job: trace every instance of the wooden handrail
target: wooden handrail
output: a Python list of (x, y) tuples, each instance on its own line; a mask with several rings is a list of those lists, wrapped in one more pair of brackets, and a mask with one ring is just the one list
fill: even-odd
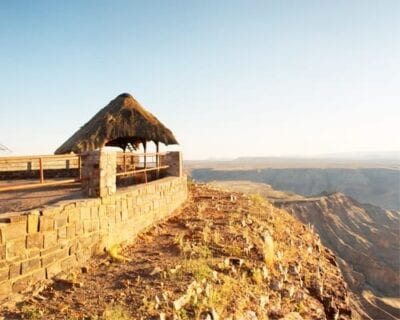
[(124, 172), (117, 173), (116, 176), (130, 175), (138, 173), (148, 172), (151, 171), (160, 170), (169, 168), (169, 166), (167, 165), (163, 166), (157, 167), (143, 169), (135, 170)]
[(11, 191), (25, 189), (29, 189), (40, 188), (48, 186), (54, 186), (59, 185), (73, 183), (77, 182), (76, 183), (81, 181), (81, 179), (65, 179), (67, 180), (56, 181), (41, 183), (21, 184), (9, 186), (0, 186), (0, 192), (3, 191)]
[(47, 159), (67, 159), (76, 158), (80, 156), (79, 154), (69, 154), (65, 155), (38, 155), (20, 156), (6, 157), (0, 156), (0, 161), (19, 160), (36, 160), (40, 158)]
[(162, 156), (167, 154), (167, 152), (163, 152), (159, 153), (155, 152), (156, 153), (135, 153), (131, 152), (125, 153), (121, 152), (117, 152), (117, 156), (124, 156), (122, 155), (126, 154), (126, 156), (136, 156), (141, 157), (145, 156), (152, 157), (159, 155)]

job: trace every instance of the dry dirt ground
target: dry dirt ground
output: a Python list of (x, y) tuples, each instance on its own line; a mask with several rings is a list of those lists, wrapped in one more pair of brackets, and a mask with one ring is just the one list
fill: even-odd
[(352, 311), (351, 299), (331, 251), (321, 246), (319, 239), (311, 229), (301, 224), (285, 212), (275, 208), (258, 197), (248, 197), (238, 193), (221, 192), (203, 185), (191, 186), (189, 200), (174, 216), (143, 233), (131, 244), (126, 246), (120, 251), (114, 246), (109, 252), (91, 259), (82, 270), (63, 275), (35, 292), (22, 295), (20, 303), (4, 302), (0, 315), (6, 319), (216, 319), (350, 319)]

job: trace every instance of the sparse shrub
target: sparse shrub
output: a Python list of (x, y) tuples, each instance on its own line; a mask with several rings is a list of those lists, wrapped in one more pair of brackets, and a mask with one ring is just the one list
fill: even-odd
[(187, 311), (184, 308), (180, 309), (177, 313), (178, 317), (180, 317), (177, 319), (184, 320), (189, 320), (190, 318), (187, 312)]
[(212, 257), (212, 253), (208, 246), (204, 245), (198, 245), (194, 244), (191, 248), (191, 255), (197, 258), (208, 258)]
[(207, 304), (210, 308), (214, 308), (220, 316), (229, 316), (228, 310), (234, 309), (236, 315), (241, 314), (249, 304), (248, 297), (248, 285), (246, 281), (242, 279), (235, 279), (229, 276), (222, 276), (223, 283), (219, 286), (212, 290), (207, 300)]
[(43, 317), (43, 312), (35, 307), (34, 306), (26, 305), (24, 306), (23, 306), (21, 311), (22, 311), (24, 318), (29, 319), (35, 320), (38, 319), (42, 319)]
[(231, 245), (225, 244), (223, 248), (224, 253), (229, 256), (233, 256), (238, 257), (242, 256), (244, 254), (244, 250), (238, 245)]
[(121, 248), (118, 244), (115, 244), (110, 247), (107, 252), (113, 260), (119, 262), (129, 261), (131, 260), (125, 257), (120, 254)]
[(132, 319), (132, 318), (125, 308), (121, 305), (115, 305), (111, 306), (108, 306), (105, 310), (101, 319), (104, 320), (127, 320)]
[(204, 279), (208, 279), (212, 277), (212, 273), (213, 271), (210, 266), (210, 261), (206, 259), (189, 259), (184, 261), (180, 270), (180, 272), (192, 274), (195, 279), (200, 282)]
[(209, 243), (211, 236), (211, 229), (208, 224), (206, 224), (202, 231), (202, 239), (204, 244), (205, 244)]
[(259, 194), (252, 194), (254, 195), (250, 195), (250, 199), (252, 200), (254, 204), (259, 205), (264, 205), (266, 202), (265, 198)]
[(213, 243), (217, 244), (217, 245), (221, 243), (222, 240), (223, 242), (223, 237), (219, 231), (214, 230), (211, 235), (212, 235), (212, 239)]
[(255, 284), (259, 285), (263, 283), (263, 275), (260, 269), (257, 268), (252, 270), (251, 278)]
[(296, 309), (295, 309), (298, 313), (303, 314), (305, 312), (305, 308), (302, 302), (300, 302), (296, 307)]

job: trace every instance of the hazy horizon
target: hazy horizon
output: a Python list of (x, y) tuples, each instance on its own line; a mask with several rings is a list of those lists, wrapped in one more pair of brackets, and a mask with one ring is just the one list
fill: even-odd
[(10, 155), (51, 153), (112, 99), (122, 92), (128, 92), (173, 131), (181, 145), (170, 149), (182, 149), (186, 159), (235, 158), (248, 155), (260, 157), (302, 155), (307, 157), (324, 154), (400, 150), (400, 44), (398, 40), (400, 1), (328, 1), (308, 2), (288, 1), (217, 1), (211, 2), (189, 1), (154, 1), (119, 1), (73, 1), (65, 2), (43, 1), (0, 2), (0, 38), (2, 45), (0, 60), (2, 94), (0, 98), (0, 142), (12, 150), (13, 154), (1, 152), (0, 156)]
[(185, 159), (191, 161), (197, 161), (205, 160), (203, 161), (214, 160), (218, 161), (220, 160), (225, 161), (250, 158), (253, 159), (266, 159), (270, 158), (283, 159), (321, 159), (336, 160), (340, 159), (349, 160), (375, 160), (379, 159), (388, 160), (400, 160), (400, 150), (388, 150), (378, 152), (374, 151), (352, 152), (317, 154), (303, 155), (305, 154), (294, 154), (272, 155), (266, 155), (254, 156), (250, 154), (248, 155), (241, 155), (233, 157), (229, 157), (213, 158), (213, 157), (193, 159)]

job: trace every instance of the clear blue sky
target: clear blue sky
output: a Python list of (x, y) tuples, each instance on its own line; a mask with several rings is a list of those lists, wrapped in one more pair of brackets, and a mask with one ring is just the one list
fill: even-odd
[(282, 0), (270, 1), (203, 1), (117, 1), (21, 1), (5, 0), (0, 3), (0, 141), (18, 154), (51, 153), (103, 106), (120, 93), (129, 92), (174, 131), (187, 158), (283, 155), (362, 151), (400, 150), (400, 1), (351, 1), (347, 0), (291, 1)]

